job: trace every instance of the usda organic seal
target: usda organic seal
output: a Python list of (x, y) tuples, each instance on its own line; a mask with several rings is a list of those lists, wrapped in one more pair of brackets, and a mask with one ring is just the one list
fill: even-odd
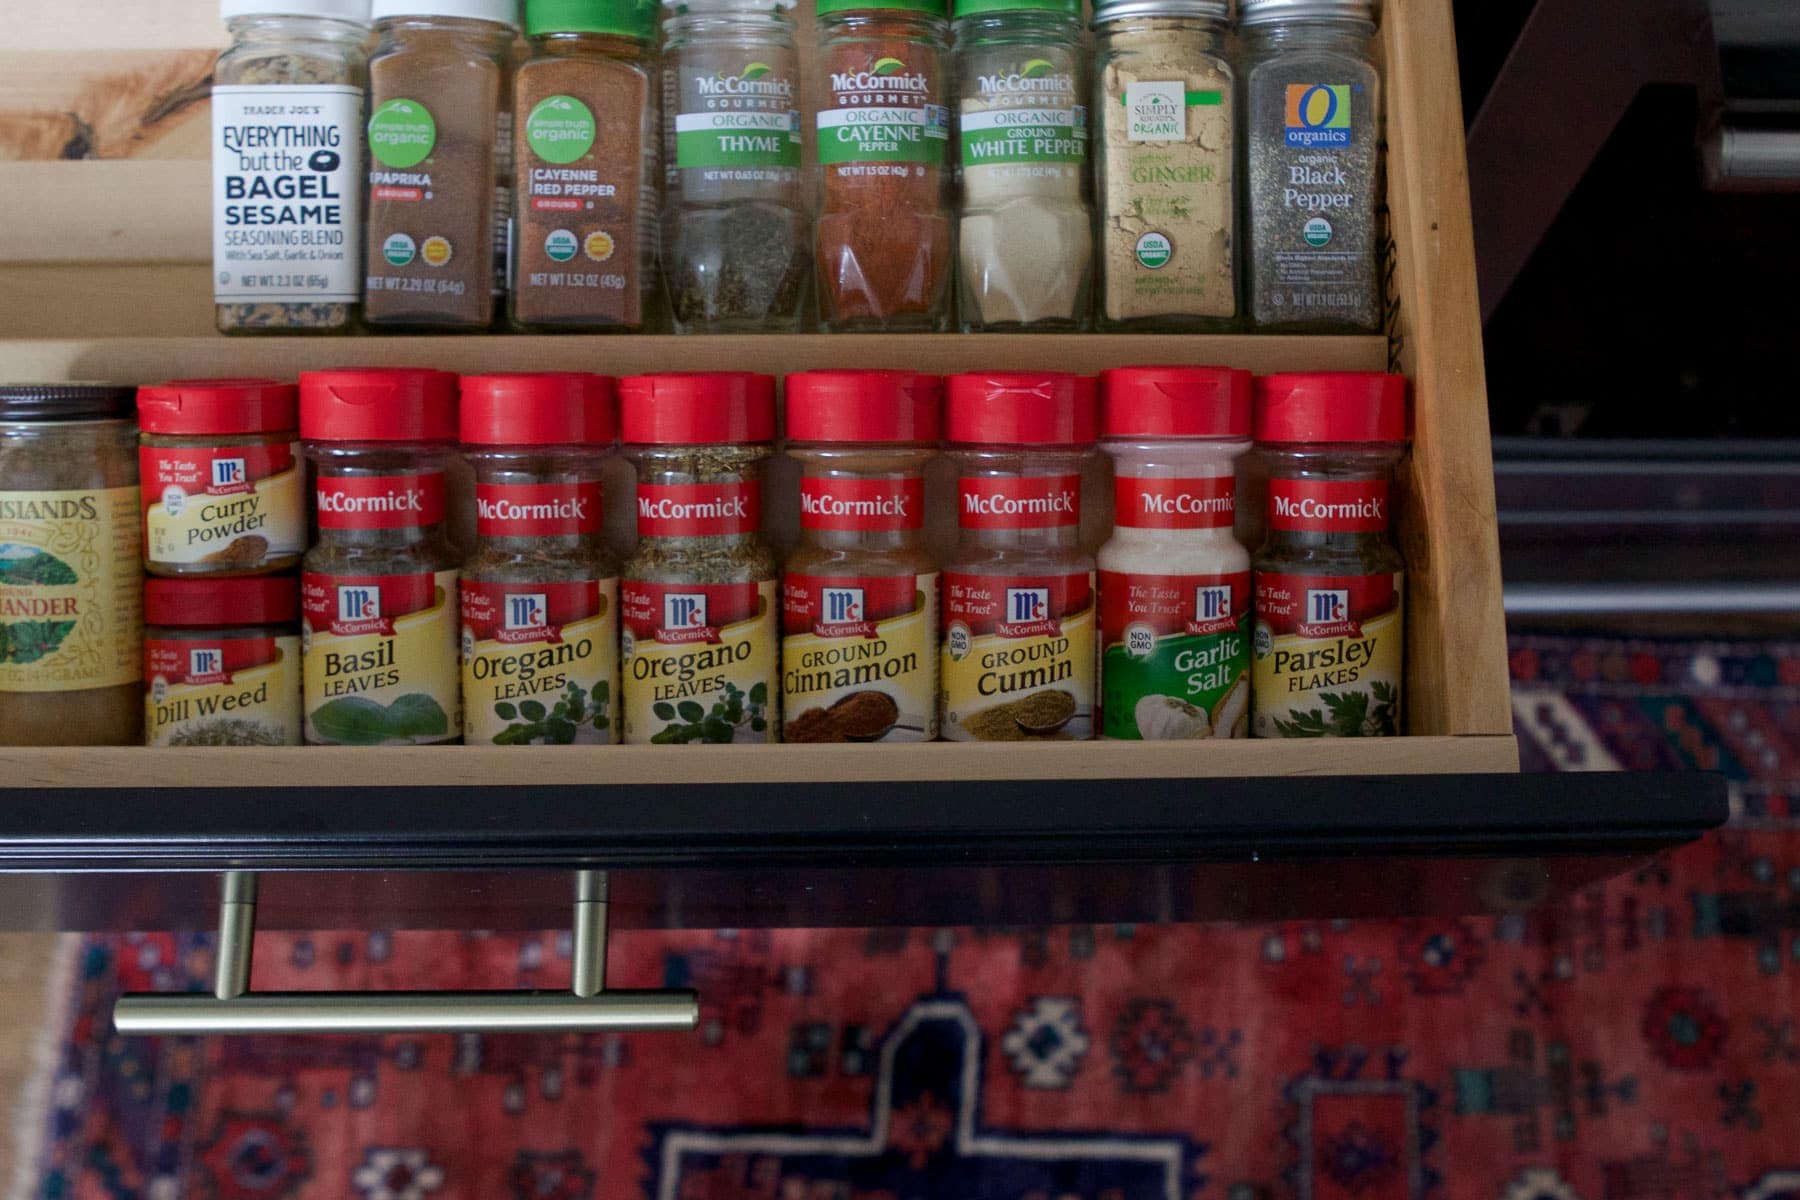
[(1135, 244), (1135, 254), (1140, 265), (1153, 270), (1161, 268), (1169, 262), (1172, 257), (1172, 243), (1167, 236), (1159, 232), (1152, 231), (1141, 235)]

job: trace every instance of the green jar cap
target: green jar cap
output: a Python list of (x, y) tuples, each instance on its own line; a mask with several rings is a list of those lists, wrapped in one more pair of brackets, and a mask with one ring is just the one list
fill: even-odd
[(1047, 12), (1079, 17), (1081, 10), (1081, 0), (953, 0), (953, 16), (959, 17), (1018, 11)]
[(941, 17), (946, 14), (947, 0), (817, 0), (816, 13), (822, 15), (863, 10), (901, 11), (919, 13)]
[(658, 10), (657, 0), (525, 0), (525, 30), (527, 37), (555, 33), (590, 33), (613, 34), (647, 41), (654, 37)]

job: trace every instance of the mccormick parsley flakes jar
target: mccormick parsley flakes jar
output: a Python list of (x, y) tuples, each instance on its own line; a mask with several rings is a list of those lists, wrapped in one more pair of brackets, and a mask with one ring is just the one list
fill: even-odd
[(1094, 560), (1079, 548), (1081, 474), (1095, 437), (1095, 384), (1092, 378), (1056, 373), (997, 373), (951, 376), (947, 382), (947, 434), (950, 454), (959, 467), (959, 543), (942, 576), (943, 620), (941, 730), (947, 740), (1087, 739), (1093, 735), (1095, 656)]
[(421, 369), (313, 371), (300, 377), (300, 420), (306, 455), (314, 463), (318, 541), (304, 558), (302, 581), (306, 740), (308, 744), (370, 745), (446, 743), (461, 738), (457, 552), (448, 539), (445, 521), (445, 479), (457, 432), (457, 377), (451, 373)]
[(1253, 731), (1257, 737), (1393, 736), (1402, 732), (1404, 563), (1390, 536), (1390, 478), (1407, 445), (1406, 379), (1398, 375), (1346, 373), (1269, 375), (1256, 381), (1255, 437), (1269, 476), (1266, 539), (1254, 557), (1256, 622), (1253, 643)]
[(296, 746), (302, 743), (302, 683), (299, 582), (291, 576), (213, 580), (147, 580), (145, 587), (145, 745), (155, 747), (239, 746)]
[(931, 741), (937, 732), (937, 567), (923, 544), (924, 470), (939, 437), (942, 384), (938, 378), (909, 371), (811, 371), (786, 377), (786, 426), (790, 454), (801, 463), (800, 503), (801, 543), (788, 559), (783, 592), (783, 672), (784, 740), (790, 742)]
[(635, 498), (639, 544), (621, 570), (624, 741), (659, 744), (770, 742), (779, 740), (779, 682), (778, 573), (774, 556), (760, 534), (763, 476), (775, 433), (773, 376), (747, 373), (641, 375), (620, 380), (621, 424), (627, 455), (639, 469)]

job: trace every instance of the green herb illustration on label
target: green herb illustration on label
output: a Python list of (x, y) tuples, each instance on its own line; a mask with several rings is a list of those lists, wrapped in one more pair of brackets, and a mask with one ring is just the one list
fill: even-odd
[(1043, 59), (1033, 59), (1024, 64), (1019, 74), (1028, 79), (1034, 79), (1046, 77), (1054, 70), (1053, 64)]
[(890, 76), (905, 70), (905, 65), (901, 60), (891, 57), (883, 57), (875, 62), (871, 69), (872, 73), (878, 76)]
[(414, 100), (397, 98), (383, 104), (371, 115), (368, 126), (368, 140), (371, 154), (380, 163), (393, 169), (406, 169), (419, 165), (429, 157), (435, 145), (437, 132), (434, 118), (426, 106)]
[(767, 684), (760, 682), (753, 684), (747, 694), (733, 683), (726, 681), (721, 696), (707, 709), (696, 701), (684, 700), (676, 704), (658, 702), (653, 707), (654, 716), (670, 724), (650, 738), (653, 744), (687, 744), (692, 742), (723, 744), (734, 741), (737, 729), (747, 725), (752, 731), (761, 734), (767, 731)]
[(1378, 680), (1371, 683), (1369, 689), (1342, 693), (1319, 693), (1326, 710), (1291, 710), (1288, 719), (1276, 717), (1272, 720), (1282, 737), (1365, 737), (1394, 736), (1398, 734), (1398, 694), (1393, 684)]
[(282, 732), (258, 721), (241, 718), (217, 718), (193, 724), (169, 737), (167, 745), (178, 747), (213, 746), (281, 746), (289, 744)]
[(592, 110), (579, 99), (566, 95), (555, 95), (546, 98), (534, 107), (526, 122), (527, 141), (533, 152), (544, 161), (561, 165), (576, 162), (591, 150), (596, 139), (596, 122)]
[[(0, 664), (30, 665), (58, 651), (75, 628), (76, 620), (30, 619), (0, 624)], [(78, 574), (60, 558), (35, 548), (7, 545), (0, 547), (0, 587), (11, 586), (44, 588), (73, 586), (79, 582)], [(62, 604), (48, 603), (38, 608), (22, 606), (23, 611), (50, 613), (70, 610)]]
[(331, 700), (314, 711), (310, 722), (320, 737), (330, 742), (345, 745), (375, 745), (393, 741), (415, 741), (423, 739), (441, 739), (449, 733), (449, 716), (434, 698), (422, 693), (408, 693), (385, 706), (367, 697), (349, 696)]
[[(561, 697), (549, 706), (537, 700), (526, 700), (516, 704), (506, 701), (493, 704), (493, 714), (501, 720), (513, 723), (493, 735), (494, 745), (552, 744), (563, 745), (574, 744), (586, 728), (603, 733), (611, 728), (609, 711), (610, 685), (606, 680), (595, 682), (591, 693), (572, 681)], [(602, 738), (588, 740), (606, 741)]]

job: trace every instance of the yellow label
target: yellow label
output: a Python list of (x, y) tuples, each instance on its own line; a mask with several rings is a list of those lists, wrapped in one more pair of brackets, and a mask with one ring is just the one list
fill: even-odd
[(228, 496), (186, 495), (157, 497), (146, 511), (147, 544), (146, 557), (149, 562), (189, 564), (215, 563), (228, 565), (241, 562), (253, 567), (268, 559), (297, 555), (305, 549), (304, 495), (299, 470), (293, 468), (256, 481), (250, 492)]
[[(455, 742), (461, 734), (459, 639), (457, 571), (439, 571), (430, 577), (432, 585), (428, 606), (405, 612), (406, 601), (390, 605), (390, 593), (417, 577), (400, 576), (360, 578), (346, 583), (346, 577), (307, 573), (303, 578), (303, 602), (305, 741), (309, 744), (369, 745)], [(353, 595), (374, 595), (372, 616), (351, 619), (348, 627), (379, 626), (360, 632), (332, 632), (339, 622), (326, 605), (345, 611)]]
[(874, 586), (889, 582), (879, 578), (835, 580), (822, 577), (790, 577), (786, 584), (785, 615), (788, 630), (782, 649), (784, 740), (792, 742), (887, 741), (910, 742), (934, 740), (937, 734), (938, 650), (937, 575), (905, 576), (903, 585), (911, 593), (912, 610), (902, 615), (872, 620), (831, 620), (830, 606), (836, 592), (853, 593), (859, 609)]
[[(678, 744), (768, 743), (779, 741), (780, 714), (778, 664), (777, 584), (773, 581), (739, 585), (648, 585), (629, 580), (622, 588), (623, 735), (625, 743)], [(703, 596), (711, 599), (710, 616), (695, 619), (696, 636), (687, 641), (677, 618), (667, 615)], [(740, 607), (731, 593), (754, 588), (753, 610), (742, 619), (718, 621), (718, 614)]]
[(146, 695), (145, 718), (146, 745), (155, 747), (237, 745), (293, 746), (302, 744), (301, 679), (301, 650), (298, 636), (274, 638), (274, 660), (232, 673), (228, 682), (179, 682), (195, 647), (204, 647), (202, 642), (184, 641), (165, 644), (175, 656), (174, 670), (165, 675), (151, 668)]
[(44, 491), (0, 491), (0, 692), (76, 691), (126, 685), (142, 678), (139, 490), (130, 487), (98, 490)]
[[(619, 688), (617, 580), (607, 579), (584, 584), (463, 584), (463, 677), (464, 734), (467, 744), (610, 744), (618, 741), (615, 699)], [(504, 604), (497, 604), (473, 618), (470, 610), (489, 598), (476, 588), (488, 591), (495, 600), (520, 599), (539, 604), (545, 586), (587, 591), (582, 608), (597, 607), (597, 611), (535, 634), (517, 622), (508, 630)]]
[(942, 659), (943, 737), (947, 740), (1014, 741), (1087, 739), (1093, 736), (1092, 709), (1096, 668), (1094, 613), (1092, 606), (1063, 616), (1057, 633), (1010, 638), (991, 633), (945, 638)]
[(1350, 586), (1357, 580), (1277, 576), (1273, 585), (1259, 577), (1259, 595), (1275, 590), (1274, 603), (1286, 604), (1291, 596), (1298, 611), (1305, 613), (1307, 600), (1329, 612), (1334, 594), (1349, 598), (1337, 604), (1344, 617), (1311, 622), (1284, 621), (1260, 607), (1253, 643), (1252, 733), (1258, 738), (1396, 736), (1404, 731), (1402, 701), (1404, 649), (1403, 578), (1378, 576), (1384, 591), (1375, 605), (1362, 606)]

